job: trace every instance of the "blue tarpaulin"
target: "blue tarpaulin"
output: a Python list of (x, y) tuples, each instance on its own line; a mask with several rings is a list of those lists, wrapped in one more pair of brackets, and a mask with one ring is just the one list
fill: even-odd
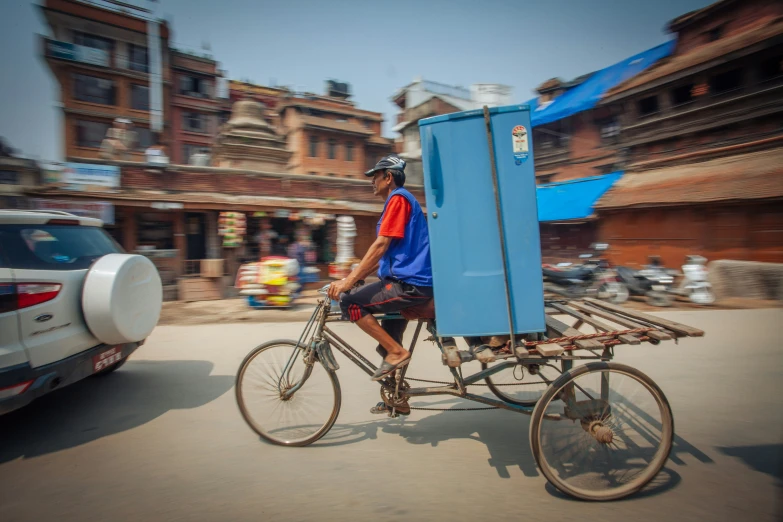
[(533, 127), (553, 122), (592, 108), (598, 103), (606, 92), (626, 80), (638, 74), (649, 67), (657, 61), (668, 56), (673, 52), (676, 40), (673, 40), (626, 59), (614, 65), (593, 73), (587, 80), (563, 93), (548, 105), (538, 108), (537, 98), (525, 103), (531, 107), (531, 123)]
[(621, 171), (608, 174), (537, 186), (538, 222), (563, 221), (577, 219), (583, 219), (593, 214), (593, 205), (624, 173)]

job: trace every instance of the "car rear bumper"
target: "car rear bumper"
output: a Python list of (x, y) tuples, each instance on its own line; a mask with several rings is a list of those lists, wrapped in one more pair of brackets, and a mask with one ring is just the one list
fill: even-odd
[[(93, 357), (113, 347), (109, 345), (102, 344), (57, 362), (35, 368), (25, 364), (0, 370), (0, 389), (10, 387), (23, 383), (32, 382), (29, 386), (20, 394), (0, 400), (0, 416), (22, 407), (41, 396), (95, 374)], [(142, 345), (144, 341), (136, 343), (128, 343), (121, 345), (122, 361)]]

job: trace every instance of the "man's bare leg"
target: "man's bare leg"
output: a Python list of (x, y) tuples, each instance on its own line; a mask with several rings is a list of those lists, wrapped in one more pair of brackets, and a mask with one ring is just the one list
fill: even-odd
[(367, 314), (359, 320), (355, 322), (362, 330), (377, 341), (387, 350), (388, 354), (385, 359), (386, 362), (394, 365), (407, 358), (410, 354), (384, 330), (374, 316)]

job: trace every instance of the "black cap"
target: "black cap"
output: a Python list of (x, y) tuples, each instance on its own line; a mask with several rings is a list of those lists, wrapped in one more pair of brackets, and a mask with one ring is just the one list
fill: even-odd
[(370, 177), (374, 176), (375, 173), (379, 171), (392, 170), (395, 183), (398, 187), (403, 187), (405, 180), (405, 174), (404, 169), (406, 165), (406, 162), (394, 154), (390, 154), (381, 159), (373, 168), (365, 172), (365, 176)]

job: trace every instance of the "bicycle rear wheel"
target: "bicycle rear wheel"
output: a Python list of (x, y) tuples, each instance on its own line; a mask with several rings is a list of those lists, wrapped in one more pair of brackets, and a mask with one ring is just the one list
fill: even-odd
[[(336, 374), (327, 370), (314, 358), (308, 363), (304, 360), (305, 348), (290, 340), (276, 340), (262, 344), (249, 353), (240, 366), (237, 376), (235, 389), (237, 402), (241, 413), (248, 425), (264, 439), (275, 444), (291, 446), (306, 446), (316, 441), (330, 430), (337, 418), (341, 404), (341, 391)], [(302, 385), (289, 396), (285, 393), (298, 385)]]
[(656, 476), (667, 460), (672, 446), (674, 427), (671, 409), (662, 391), (651, 379), (636, 369), (614, 362), (597, 362), (580, 366), (566, 373), (551, 385), (539, 401), (533, 413), (530, 429), (530, 441), (537, 464), (549, 482), (562, 492), (580, 499), (605, 501), (619, 499), (637, 492)]

